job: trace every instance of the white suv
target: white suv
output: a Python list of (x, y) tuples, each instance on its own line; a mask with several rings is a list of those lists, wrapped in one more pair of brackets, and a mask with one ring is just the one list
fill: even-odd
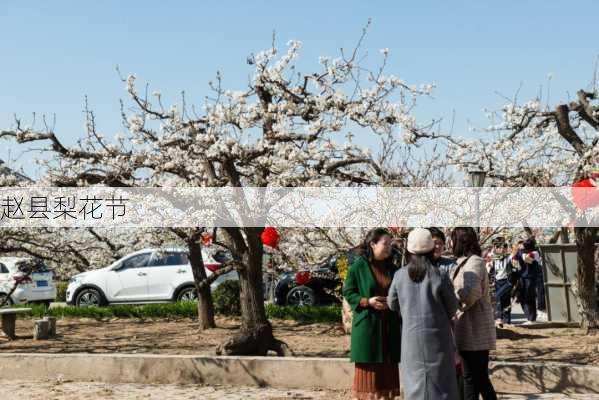
[[(18, 285), (8, 301), (8, 305), (15, 304), (21, 304), (29, 302), (35, 302), (44, 303), (48, 306), (56, 297), (56, 288), (53, 281), (54, 273), (44, 266), (40, 269), (38, 269)], [(0, 298), (3, 300), (11, 290), (15, 283), (15, 278), (18, 279), (24, 275), (18, 268), (17, 264), (22, 261), (27, 261), (29, 258), (15, 257), (0, 257)]]
[[(193, 276), (186, 249), (171, 248), (169, 249), (145, 249), (129, 254), (107, 267), (82, 273), (72, 277), (68, 286), (66, 294), (67, 304), (81, 306), (102, 306), (110, 304), (139, 303), (155, 303), (172, 301), (197, 300), (197, 294), (195, 289)], [(203, 252), (203, 259), (207, 275), (209, 276), (221, 265), (210, 255)], [(222, 282), (229, 279), (239, 279), (235, 270), (219, 277), (211, 286), (212, 290)]]

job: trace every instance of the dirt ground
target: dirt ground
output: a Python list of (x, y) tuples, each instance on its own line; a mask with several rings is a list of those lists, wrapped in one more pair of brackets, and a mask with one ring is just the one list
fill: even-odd
[[(77, 353), (132, 353), (213, 355), (216, 346), (227, 336), (235, 333), (239, 326), (239, 320), (231, 318), (217, 318), (218, 328), (199, 333), (195, 322), (189, 319), (173, 320), (150, 320), (116, 319), (108, 321), (66, 318), (57, 321), (57, 338), (45, 341), (33, 341), (33, 319), (18, 319), (17, 324), (18, 340), (12, 341), (0, 336), (0, 352)], [(531, 329), (520, 327), (510, 327), (498, 330), (498, 350), (492, 353), (492, 358), (496, 360), (525, 362), (536, 361), (549, 361), (599, 365), (599, 334), (588, 335), (582, 330), (573, 328)], [(340, 324), (302, 324), (292, 321), (274, 320), (275, 336), (288, 343), (296, 356), (313, 357), (348, 357), (349, 337), (344, 334)]]
[(50, 400), (78, 400), (82, 399), (127, 400), (139, 399), (150, 400), (188, 400), (192, 399), (211, 400), (218, 400), (222, 399), (233, 400), (336, 400), (348, 399), (351, 397), (347, 393), (341, 392), (306, 390), (290, 390), (267, 388), (233, 387), (217, 386), (183, 385), (164, 384), (160, 385), (138, 384), (107, 384), (91, 382), (48, 381), (44, 382), (34, 381), (6, 381), (0, 380), (0, 398), (5, 399)]
[[(350, 400), (352, 395), (348, 392), (335, 391), (289, 390), (262, 388), (187, 385), (105, 384), (94, 382), (40, 381), (10, 381), (0, 380), (0, 399), (56, 400), (69, 400), (92, 399), (115, 400), (188, 400), (192, 399), (211, 400), (227, 399), (232, 400)], [(499, 394), (498, 399), (506, 400), (599, 400), (599, 395), (593, 394), (565, 395), (561, 394), (537, 394), (531, 395)]]

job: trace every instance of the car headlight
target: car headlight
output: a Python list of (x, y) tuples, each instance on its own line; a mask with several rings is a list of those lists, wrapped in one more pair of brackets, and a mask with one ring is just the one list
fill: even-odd
[(73, 283), (77, 283), (81, 278), (77, 276), (73, 276), (75, 277), (71, 277), (69, 281), (69, 284)]

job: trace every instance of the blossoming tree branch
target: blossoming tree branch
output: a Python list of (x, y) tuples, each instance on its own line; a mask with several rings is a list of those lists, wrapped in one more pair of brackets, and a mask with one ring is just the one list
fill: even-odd
[[(202, 108), (189, 105), (183, 95), (180, 104), (168, 107), (160, 93), (139, 89), (134, 74), (124, 78), (129, 99), (128, 107), (122, 104), (122, 120), (127, 133), (110, 140), (96, 130), (95, 114), (86, 107), (87, 125), (86, 133), (77, 146), (66, 146), (50, 126), (38, 130), (17, 120), (13, 129), (0, 131), (0, 137), (11, 138), (20, 143), (44, 142), (52, 157), (43, 165), (52, 184), (63, 186), (105, 185), (126, 187), (141, 186), (235, 187), (300, 186), (328, 186), (405, 184), (392, 155), (396, 150), (393, 138), (401, 135), (407, 144), (433, 135), (434, 121), (419, 125), (412, 113), (419, 97), (430, 95), (433, 85), (412, 86), (395, 76), (386, 74), (387, 50), (382, 51), (380, 68), (371, 72), (360, 65), (362, 35), (356, 47), (349, 53), (342, 50), (339, 59), (321, 57), (319, 69), (304, 74), (296, 70), (296, 61), (300, 53), (301, 42), (289, 41), (286, 50), (281, 56), (274, 46), (246, 59), (253, 70), (247, 87), (240, 90), (225, 90), (223, 77), (219, 74), (211, 84), (213, 94), (205, 98)], [(286, 345), (274, 337), (265, 313), (262, 290), (262, 263), (263, 249), (260, 237), (263, 228), (221, 228), (218, 241), (231, 250), (240, 279), (242, 320), (240, 333), (219, 346), (219, 353), (266, 355), (270, 350), (282, 355), (289, 352)], [(178, 229), (174, 231), (190, 245), (191, 264), (198, 288), (206, 278), (201, 257), (201, 237), (205, 227)], [(214, 326), (209, 289), (205, 284), (198, 293), (200, 325), (204, 327)], [(375, 155), (367, 148), (353, 144), (352, 137), (356, 132), (380, 140), (385, 151)]]

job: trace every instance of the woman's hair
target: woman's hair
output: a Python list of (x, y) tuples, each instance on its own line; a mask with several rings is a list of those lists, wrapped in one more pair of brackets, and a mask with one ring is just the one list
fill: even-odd
[(534, 237), (531, 237), (524, 241), (523, 246), (524, 250), (528, 252), (534, 251), (538, 250), (537, 249), (536, 241)]
[(481, 250), (476, 231), (471, 227), (455, 227), (451, 234), (452, 248), (452, 252), (455, 257), (470, 256), (474, 255), (481, 256)]
[(446, 241), (446, 237), (442, 230), (436, 227), (428, 227), (430, 228), (426, 228), (430, 231), (432, 237), (435, 238), (435, 237), (441, 239), (443, 242), (444, 244)]
[(416, 254), (408, 253), (409, 259), (409, 263), (407, 266), (408, 270), (408, 274), (410, 278), (413, 282), (421, 282), (424, 278), (427, 272), (429, 266), (433, 265), (433, 255), (434, 251), (424, 254)]
[[(374, 228), (368, 232), (365, 238), (361, 244), (357, 247), (357, 253), (367, 260), (370, 263), (372, 263), (374, 259), (374, 255), (372, 250), (371, 243), (378, 243), (379, 240), (386, 235), (391, 236), (390, 232), (383, 228)], [(388, 257), (387, 261), (391, 261), (392, 257)]]

